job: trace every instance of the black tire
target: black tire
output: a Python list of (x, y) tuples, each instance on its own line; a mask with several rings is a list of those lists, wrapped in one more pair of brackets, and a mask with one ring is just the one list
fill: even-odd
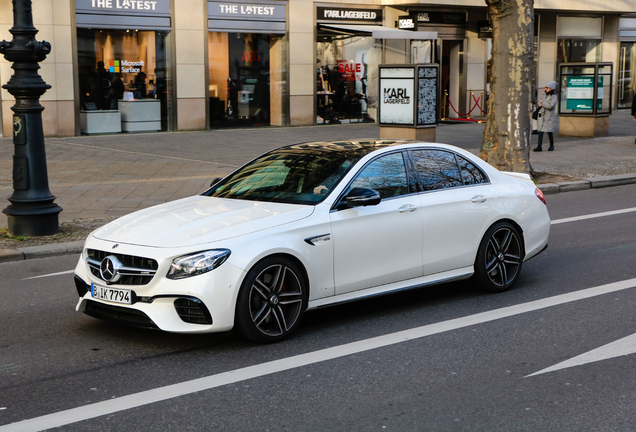
[(475, 279), (481, 290), (489, 292), (503, 292), (508, 290), (514, 285), (521, 271), (524, 254), (523, 238), (515, 226), (507, 222), (498, 222), (489, 228), (480, 244), (475, 262)]
[(300, 323), (303, 314), (307, 306), (308, 290), (303, 272), (289, 259), (282, 257), (271, 257), (263, 260), (258, 263), (248, 272), (239, 292), (236, 309), (235, 325), (241, 336), (249, 340), (260, 343), (273, 343), (281, 341), (288, 337)]

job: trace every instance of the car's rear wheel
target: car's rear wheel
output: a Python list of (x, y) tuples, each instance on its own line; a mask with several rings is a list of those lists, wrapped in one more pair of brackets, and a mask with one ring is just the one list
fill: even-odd
[(288, 259), (283, 257), (272, 257), (264, 260), (255, 265), (248, 273), (243, 283), (237, 300), (236, 321), (237, 328), (243, 337), (261, 343), (271, 343), (280, 341), (286, 338), (298, 325), (306, 308), (308, 295), (306, 281), (298, 266)]
[(498, 222), (487, 231), (481, 242), (475, 262), (475, 278), (482, 290), (490, 292), (502, 292), (511, 288), (518, 278), (521, 271), (523, 256), (523, 240), (517, 228), (508, 222)]

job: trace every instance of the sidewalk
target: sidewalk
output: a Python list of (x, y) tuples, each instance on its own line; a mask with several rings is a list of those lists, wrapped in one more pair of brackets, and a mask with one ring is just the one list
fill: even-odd
[[(259, 154), (279, 146), (300, 142), (346, 139), (379, 138), (380, 130), (378, 124), (357, 124), (302, 127), (245, 129), (74, 137), (45, 139), (50, 190), (57, 198), (55, 202), (63, 208), (59, 222), (99, 225), (110, 219), (150, 206), (200, 193), (206, 189), (213, 178), (224, 176)], [(610, 137), (591, 139), (555, 136), (555, 152), (531, 153), (531, 164), (535, 171), (574, 177), (583, 181), (573, 183), (541, 185), (542, 190), (547, 193), (636, 182), (636, 123), (626, 110), (613, 112), (610, 122)], [(484, 124), (441, 124), (437, 129), (437, 141), (455, 145), (476, 153), (481, 145)], [(49, 244), (16, 249), (0, 238), (0, 262), (10, 260), (81, 251), (81, 242)], [(0, 196), (3, 200), (2, 209), (10, 203), (6, 200), (12, 193), (12, 163), (13, 145), (10, 137), (0, 138)], [(6, 218), (3, 214), (0, 218), (0, 229), (6, 226)], [(40, 243), (48, 243), (61, 240), (40, 238)], [(533, 145), (538, 137), (533, 135)]]

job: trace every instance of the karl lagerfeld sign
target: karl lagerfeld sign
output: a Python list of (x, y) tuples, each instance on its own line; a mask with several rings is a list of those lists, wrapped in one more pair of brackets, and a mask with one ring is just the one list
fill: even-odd
[(414, 125), (414, 85), (415, 69), (411, 67), (384, 67), (380, 66), (380, 124), (391, 125)]
[(382, 23), (382, 9), (355, 9), (331, 7), (317, 7), (317, 19), (320, 21), (358, 21), (374, 23)]
[(398, 19), (398, 23), (397, 27), (400, 29), (405, 30), (417, 31), (417, 15), (415, 14), (413, 15), (399, 16)]

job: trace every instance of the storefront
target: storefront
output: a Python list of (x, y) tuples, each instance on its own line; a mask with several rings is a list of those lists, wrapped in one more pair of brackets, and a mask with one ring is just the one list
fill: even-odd
[(208, 102), (209, 128), (257, 126), (285, 126), (289, 124), (288, 112), (286, 60), (287, 45), (286, 28), (286, 2), (224, 2), (208, 1)]
[(79, 94), (76, 100), (79, 113), (80, 130), (81, 134), (175, 130), (173, 83), (174, 62), (172, 50), (170, 0), (137, 1), (117, 0), (76, 0), (77, 54), (77, 86)]
[[(369, 8), (361, 9), (317, 6), (316, 77), (316, 124), (334, 124), (346, 122), (376, 121), (378, 102), (378, 66), (382, 63), (409, 63), (411, 59), (409, 45), (414, 44), (429, 45), (438, 37), (435, 32), (419, 32), (414, 28), (407, 30), (383, 26), (385, 11), (381, 8)], [(427, 64), (432, 57), (421, 54), (419, 61)]]

